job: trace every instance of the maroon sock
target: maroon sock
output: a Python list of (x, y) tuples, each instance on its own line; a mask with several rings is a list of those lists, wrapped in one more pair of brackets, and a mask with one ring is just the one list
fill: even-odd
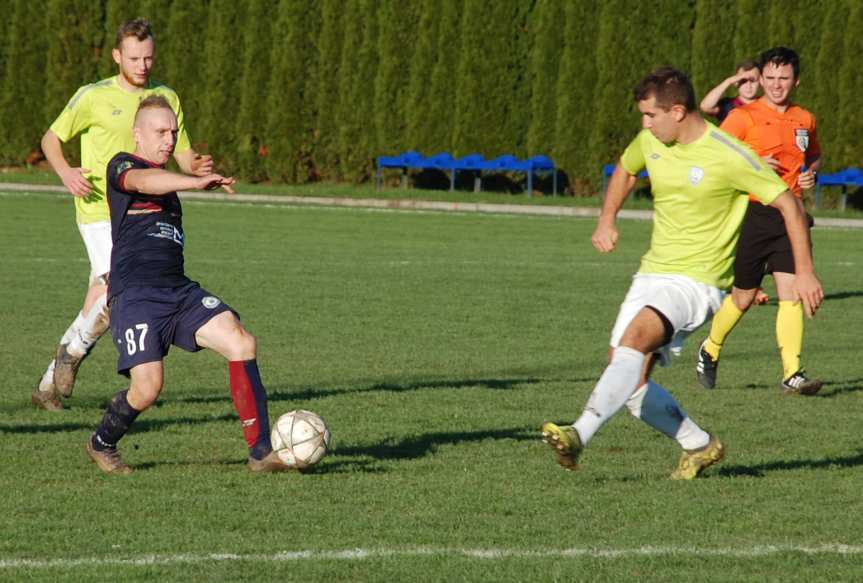
[(256, 359), (241, 361), (229, 361), (229, 369), (232, 400), (241, 420), (244, 436), (250, 451), (250, 455), (256, 459), (261, 459), (272, 451), (268, 416), (267, 395), (260, 378)]

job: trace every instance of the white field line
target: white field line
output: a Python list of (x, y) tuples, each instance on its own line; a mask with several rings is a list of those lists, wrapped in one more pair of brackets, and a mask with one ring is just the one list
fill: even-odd
[[(388, 210), (399, 210), (501, 214), (564, 217), (597, 217), (600, 209), (591, 207), (549, 206), (519, 205), (514, 204), (431, 201), (408, 199), (385, 199), (338, 197), (323, 197), (280, 195), (241, 194), (229, 195), (224, 192), (180, 192), (182, 199), (212, 202), (245, 203), (353, 208)], [(64, 194), (65, 188), (52, 185), (33, 185), (9, 183), (0, 183), (0, 192), (32, 193), (39, 192), (43, 193), (50, 192)], [(818, 227), (839, 228), (863, 228), (863, 219), (817, 218), (816, 223)], [(652, 219), (653, 212), (648, 210), (632, 210), (624, 209), (619, 212), (619, 218), (645, 220)]]
[(614, 559), (661, 556), (756, 558), (785, 553), (812, 555), (863, 555), (863, 545), (824, 544), (815, 546), (797, 545), (761, 545), (749, 547), (730, 547), (648, 546), (636, 548), (574, 548), (554, 550), (530, 550), (499, 548), (477, 549), (442, 547), (425, 547), (398, 549), (365, 549), (285, 551), (266, 554), (204, 553), (157, 554), (122, 557), (96, 557), (53, 559), (42, 559), (0, 558), (0, 569), (16, 570), (111, 566), (149, 566), (187, 564), (207, 562), (289, 562), (307, 560), (343, 560), (350, 561), (385, 558), (440, 557), (463, 557), (483, 560), (565, 558), (587, 558)]

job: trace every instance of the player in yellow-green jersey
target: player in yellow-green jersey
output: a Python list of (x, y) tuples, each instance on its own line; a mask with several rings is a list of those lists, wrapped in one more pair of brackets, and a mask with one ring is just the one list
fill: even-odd
[(625, 405), (634, 416), (678, 442), (684, 451), (672, 479), (692, 479), (725, 456), (721, 442), (696, 424), (665, 388), (649, 378), (656, 360), (667, 363), (671, 354), (679, 352), (683, 340), (717, 312), (724, 292), (732, 283), (734, 255), (749, 191), (781, 212), (791, 241), (797, 270), (796, 291), (811, 316), (823, 300), (823, 291), (813, 267), (805, 216), (798, 199), (791, 194), (782, 180), (747, 147), (704, 120), (697, 111), (694, 92), (686, 74), (671, 68), (661, 68), (646, 76), (634, 90), (644, 128), (625, 150), (611, 178), (592, 242), (600, 253), (612, 252), (618, 243), (616, 217), (642, 169), (648, 169), (654, 202), (654, 218), (651, 242), (619, 312), (611, 337), (608, 365), (596, 385), (580, 418), (569, 427), (549, 422), (542, 427), (544, 440), (553, 447), (559, 464), (573, 470), (583, 449), (601, 426)]
[[(45, 156), (68, 190), (75, 198), (76, 220), (86, 248), (91, 268), (89, 283), (82, 310), (63, 334), (55, 354), (32, 397), (33, 403), (38, 407), (54, 411), (62, 410), (60, 395), (67, 397), (71, 395), (78, 366), (107, 328), (108, 312), (106, 296), (111, 250), (111, 226), (105, 191), (106, 170), (108, 162), (117, 152), (134, 150), (132, 122), (140, 100), (152, 94), (164, 95), (178, 116), (179, 128), (174, 157), (183, 172), (203, 176), (213, 171), (212, 157), (198, 155), (192, 148), (186, 131), (179, 99), (173, 90), (150, 79), (155, 47), (152, 29), (146, 20), (137, 19), (125, 23), (119, 27), (112, 55), (118, 66), (118, 75), (81, 87), (43, 137), (41, 144)], [(66, 160), (61, 145), (77, 135), (81, 136), (81, 167), (71, 167)]]

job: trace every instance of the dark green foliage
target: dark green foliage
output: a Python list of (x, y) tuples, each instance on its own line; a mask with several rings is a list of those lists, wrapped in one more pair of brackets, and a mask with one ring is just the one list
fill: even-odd
[(762, 3), (762, 13), (767, 15), (767, 25), (765, 30), (769, 47), (778, 46), (785, 46), (794, 48), (796, 32), (793, 19), (789, 16), (798, 10), (801, 4), (812, 4), (810, 0), (771, 0)]
[(373, 125), (374, 95), (369, 86), (369, 80), (374, 78), (377, 65), (377, 35), (378, 19), (374, 9), (377, 3), (373, 0), (363, 0), (349, 3), (346, 9), (346, 20), (354, 25), (346, 27), (343, 46), (342, 71), (339, 93), (340, 100), (338, 114), (339, 138), (339, 155), (341, 178), (353, 182), (361, 182), (369, 179), (374, 169), (374, 160), (376, 153)]
[(165, 34), (160, 30), (155, 30), (156, 40), (156, 61), (154, 71), (154, 78), (164, 83), (176, 91), (179, 95), (184, 114), (185, 125), (194, 146), (198, 149), (207, 136), (201, 136), (202, 122), (202, 101), (204, 94), (204, 36), (207, 13), (204, 0), (182, 0), (174, 3), (171, 9), (167, 26), (171, 34)]
[(338, 106), (335, 113), (338, 132), (337, 152), (340, 165), (339, 174), (334, 177), (343, 181), (352, 171), (349, 160), (350, 155), (353, 150), (362, 122), (356, 115), (356, 98), (360, 96), (353, 93), (359, 73), (360, 48), (363, 39), (362, 12), (361, 2), (350, 2), (345, 5), (344, 15), (345, 21), (353, 24), (345, 27), (342, 42), (342, 55), (340, 66), (342, 73), (339, 77), (338, 94)]
[(317, 5), (303, 0), (280, 0), (271, 35), (277, 42), (272, 43), (271, 66), (271, 76), (268, 95), (264, 101), (268, 115), (265, 147), (267, 172), (270, 179), (287, 182), (305, 182), (317, 178), (312, 156), (313, 152), (315, 124), (314, 109), (318, 55), (314, 43), (321, 25)]
[(852, 1), (846, 25), (848, 31), (856, 31), (844, 36), (844, 58), (838, 73), (840, 135), (838, 135), (840, 146), (837, 150), (839, 166), (863, 166), (863, 151), (860, 146), (863, 133), (863, 119), (860, 111), (859, 96), (863, 95), (863, 76), (861, 72), (859, 58), (863, 51), (863, 39), (857, 31), (863, 30), (863, 4)]
[(737, 18), (733, 10), (729, 10), (727, 0), (697, 0), (696, 5), (696, 16), (692, 39), (692, 57), (691, 78), (699, 100), (716, 85), (734, 73), (734, 66), (744, 58), (736, 54), (731, 40)]
[(801, 55), (802, 75), (795, 101), (816, 113), (828, 170), (859, 163), (857, 113), (863, 93), (858, 86), (856, 25), (860, 2), (787, 0), (667, 0), (654, 5), (634, 0), (531, 0), (517, 3), (494, 0), (317, 0), (251, 0), (239, 3), (220, 0), (46, 0), (34, 3), (6, 0), (7, 10), (0, 24), (0, 125), (6, 133), (0, 148), (3, 163), (23, 164), (47, 126), (78, 86), (117, 74), (111, 53), (119, 24), (140, 16), (152, 21), (157, 46), (154, 79), (173, 87), (181, 97), (187, 129), (197, 149), (214, 153), (222, 169), (255, 181), (368, 180), (375, 156), (415, 149), (423, 153), (550, 154), (568, 175), (572, 192), (594, 192), (602, 165), (614, 161), (639, 128), (631, 88), (647, 71), (667, 63), (690, 72), (698, 97), (733, 72), (734, 64), (777, 44), (789, 45)]
[(591, 165), (591, 153), (593, 149), (590, 137), (595, 118), (594, 90), (597, 77), (595, 54), (598, 20), (592, 17), (594, 5), (588, 0), (579, 0), (565, 3), (565, 25), (558, 77), (555, 90), (557, 106), (553, 152), (555, 162), (569, 177), (572, 190), (578, 193), (590, 194), (594, 192), (587, 180), (596, 170)]
[[(644, 68), (643, 74), (659, 66), (670, 65), (691, 74), (691, 60), (692, 32), (695, 15), (688, 2), (671, 1), (663, 4), (662, 10), (648, 10), (642, 23), (635, 20), (629, 21), (632, 28), (631, 35), (638, 39), (643, 50), (633, 51), (634, 62)], [(645, 51), (643, 47), (650, 47), (650, 51)], [(654, 31), (663, 31), (659, 35)]]
[[(591, 135), (592, 149), (591, 166), (598, 175), (602, 165), (615, 162), (625, 147), (641, 128), (633, 96), (633, 88), (644, 75), (657, 67), (669, 65), (688, 72), (690, 63), (690, 31), (692, 14), (685, 3), (672, 2), (662, 10), (655, 10), (636, 0), (615, 0), (604, 4), (600, 20), (599, 37), (597, 42), (598, 72), (597, 92), (595, 96), (596, 121)], [(630, 33), (623, 35), (619, 34), (620, 26), (626, 26)], [(661, 35), (654, 31), (664, 31)]]
[(206, 31), (204, 39), (204, 54), (207, 55), (204, 80), (202, 84), (203, 94), (200, 127), (202, 127), (200, 139), (208, 144), (207, 151), (213, 155), (218, 169), (231, 174), (236, 164), (235, 121), (240, 102), (241, 78), (237, 73), (237, 63), (242, 62), (242, 38), (234, 32), (243, 28), (245, 11), (232, 0), (211, 0), (208, 6)]
[(530, 61), (530, 80), (532, 87), (531, 95), (530, 124), (527, 136), (527, 151), (529, 155), (548, 154), (555, 138), (555, 132), (558, 97), (556, 91), (563, 34), (563, 25), (564, 8), (561, 0), (539, 0), (534, 9), (531, 29), (534, 35)]
[(0, 95), (0, 126), (3, 130), (3, 138), (0, 142), (0, 163), (7, 164), (20, 163), (26, 160), (39, 146), (40, 139), (50, 122), (45, 113), (44, 102), (45, 92), (44, 87), (46, 58), (48, 37), (46, 33), (45, 11), (40, 4), (26, 0), (15, 0), (11, 7), (11, 13), (3, 16), (10, 19), (7, 34), (2, 40), (6, 70)]
[[(849, 14), (849, 3), (843, 0), (828, 3), (824, 8), (824, 18), (821, 30), (821, 40), (815, 68), (815, 81), (818, 87), (816, 112), (822, 112), (818, 118), (818, 135), (825, 161), (822, 170), (835, 170), (845, 167), (840, 154), (843, 150), (840, 143), (842, 102), (846, 102), (840, 95), (840, 85), (837, 81), (837, 73), (843, 64), (844, 37), (836, 31), (844, 31)], [(850, 99), (860, 98), (860, 94), (847, 97)]]
[[(334, 179), (338, 166), (338, 139), (339, 129), (336, 123), (336, 112), (339, 102), (339, 85), (342, 39), (346, 23), (342, 19), (344, 7), (342, 0), (322, 0), (320, 7), (321, 13), (321, 25), (318, 40), (318, 63), (314, 97), (316, 126), (314, 152), (315, 170), (319, 177), (327, 179)], [(351, 27), (355, 23), (348, 23)]]
[[(644, 64), (645, 54), (652, 55), (652, 51), (644, 51), (651, 43), (652, 32), (636, 33), (639, 26), (643, 30), (647, 9), (635, 0), (610, 0), (604, 4), (599, 17), (600, 22), (596, 49), (597, 55), (597, 78), (593, 110), (595, 118), (590, 137), (590, 167), (596, 178), (603, 164), (615, 162), (625, 147), (638, 131), (638, 117), (633, 99), (632, 88), (649, 69), (661, 63)], [(631, 27), (635, 23), (640, 23), (630, 33), (622, 36), (619, 32), (624, 17)]]
[(756, 59), (759, 54), (768, 48), (770, 43), (767, 33), (768, 18), (769, 14), (762, 0), (736, 0), (736, 24), (734, 30), (733, 45), (738, 61), (748, 58)]
[(117, 71), (117, 66), (112, 57), (112, 51), (115, 47), (117, 30), (123, 23), (143, 15), (138, 11), (140, 0), (104, 0), (105, 20), (104, 25), (105, 29), (99, 61), (99, 78), (105, 78), (115, 75)]
[(477, 152), (491, 157), (506, 153), (517, 154), (516, 147), (523, 143), (523, 134), (515, 135), (514, 130), (526, 116), (527, 102), (522, 102), (515, 107), (512, 96), (525, 88), (518, 88), (523, 79), (525, 62), (516, 62), (515, 57), (520, 33), (518, 29), (520, 12), (514, 4), (489, 0), (465, 0), (461, 31), (461, 48), (456, 80), (455, 125), (453, 149), (457, 156)]
[(451, 149), (455, 125), (454, 110), (456, 93), (455, 80), (461, 46), (460, 25), (463, 7), (463, 0), (441, 0), (440, 5), (436, 58), (430, 74), (430, 81), (426, 90), (426, 98), (429, 103), (428, 108), (429, 112), (426, 124), (428, 132), (422, 143), (415, 143), (415, 147), (424, 153), (430, 154)]
[(407, 88), (410, 77), (411, 62), (418, 20), (418, 11), (414, 3), (395, 0), (388, 0), (374, 4), (374, 9), (378, 14), (378, 65), (374, 81), (374, 124), (377, 146), (381, 154), (394, 154), (403, 150), (406, 144), (405, 135), (407, 124), (407, 105), (408, 99)]
[[(817, 107), (817, 97), (819, 86), (816, 80), (816, 64), (821, 42), (821, 31), (826, 7), (823, 3), (810, 2), (799, 0), (792, 10), (787, 11), (786, 17), (792, 22), (794, 33), (792, 46), (799, 54), (801, 61), (801, 82), (795, 94), (795, 100), (806, 108), (813, 109)], [(815, 111), (816, 115), (820, 116), (823, 112)]]
[[(169, 24), (173, 8), (181, 8), (186, 2), (186, 0), (138, 0), (138, 16), (145, 18), (151, 23), (152, 28), (157, 45), (163, 40), (165, 40), (172, 36)], [(187, 43), (189, 38), (185, 38)]]
[(245, 22), (242, 57), (242, 76), (240, 86), (239, 110), (236, 117), (235, 143), (236, 153), (236, 173), (245, 180), (257, 182), (266, 179), (264, 152), (263, 148), (267, 114), (262, 102), (271, 77), (270, 58), (272, 39), (270, 35), (271, 23), (277, 4), (275, 0), (249, 0), (245, 5)]
[[(44, 91), (44, 114), (42, 118), (49, 125), (60, 113), (79, 87), (98, 80), (98, 74), (100, 50), (104, 40), (104, 14), (102, 5), (90, 0), (78, 0), (71, 2), (64, 0), (50, 0), (45, 6), (46, 30), (54, 31), (54, 36), (47, 44)], [(77, 160), (80, 153), (70, 153), (78, 148), (68, 148), (72, 160)]]
[[(530, 61), (534, 37), (531, 32), (532, 4), (521, 1), (508, 10), (501, 10), (499, 17), (500, 22), (514, 22), (514, 39), (507, 55), (504, 78), (507, 82), (505, 91), (508, 98), (506, 105), (507, 119), (504, 136), (505, 140), (501, 147), (501, 151), (524, 157), (528, 155), (527, 138), (530, 125), (532, 91), (533, 87), (529, 77)], [(537, 153), (549, 153), (549, 148), (537, 145)]]
[(416, 46), (411, 63), (409, 84), (407, 89), (405, 149), (416, 150), (430, 150), (429, 141), (437, 125), (442, 121), (433, 117), (433, 110), (437, 96), (430, 92), (431, 80), (439, 52), (446, 49), (438, 45), (440, 16), (442, 0), (422, 0), (419, 9), (420, 17), (417, 33)]

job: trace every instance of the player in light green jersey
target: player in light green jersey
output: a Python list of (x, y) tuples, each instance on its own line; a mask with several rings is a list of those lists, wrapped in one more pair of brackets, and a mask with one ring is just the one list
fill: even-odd
[(612, 252), (618, 243), (617, 214), (635, 184), (637, 174), (646, 167), (654, 200), (654, 218), (651, 242), (621, 308), (611, 336), (608, 365), (596, 385), (580, 418), (569, 427), (549, 422), (542, 427), (544, 439), (553, 447), (559, 464), (574, 470), (580, 453), (601, 426), (625, 405), (634, 416), (678, 442), (683, 450), (677, 469), (670, 476), (675, 479), (692, 479), (724, 457), (724, 447), (718, 439), (698, 426), (665, 388), (649, 378), (657, 359), (666, 364), (671, 354), (679, 352), (683, 339), (712, 317), (720, 305), (723, 292), (732, 284), (734, 255), (749, 191), (781, 212), (791, 241), (797, 272), (795, 290), (811, 317), (824, 299), (822, 287), (814, 272), (804, 211), (798, 199), (789, 192), (784, 182), (747, 147), (703, 119), (696, 110), (694, 90), (685, 74), (672, 68), (661, 68), (646, 76), (634, 90), (644, 128), (625, 150), (611, 178), (592, 242), (600, 253)]
[[(111, 249), (111, 226), (105, 190), (106, 167), (110, 159), (118, 152), (134, 150), (132, 121), (140, 101), (151, 94), (164, 95), (178, 116), (179, 128), (174, 157), (183, 172), (203, 176), (213, 171), (212, 157), (200, 155), (193, 150), (186, 132), (179, 99), (173, 90), (150, 79), (155, 47), (151, 28), (147, 20), (137, 19), (120, 25), (112, 55), (119, 68), (116, 76), (81, 87), (42, 138), (42, 149), (47, 159), (67, 189), (75, 198), (76, 218), (91, 266), (89, 284), (82, 310), (62, 336), (54, 357), (31, 398), (36, 407), (54, 411), (62, 410), (60, 395), (67, 397), (71, 395), (78, 366), (107, 328), (108, 312), (106, 296)], [(81, 135), (81, 167), (71, 167), (64, 157), (61, 144), (76, 136)]]

